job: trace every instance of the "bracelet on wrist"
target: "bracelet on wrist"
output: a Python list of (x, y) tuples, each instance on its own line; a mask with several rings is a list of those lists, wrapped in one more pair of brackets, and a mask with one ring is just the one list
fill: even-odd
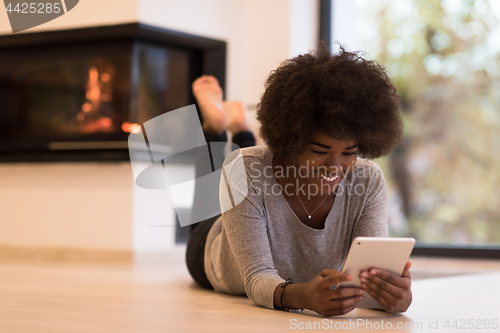
[[(285, 281), (284, 285), (281, 286), (282, 289), (280, 297), (280, 304), (283, 310), (287, 311), (291, 310), (290, 309), (284, 306), (283, 301), (283, 297), (285, 289), (288, 285), (293, 283), (291, 278), (289, 278)], [(299, 309), (302, 311), (303, 311), (303, 309)]]

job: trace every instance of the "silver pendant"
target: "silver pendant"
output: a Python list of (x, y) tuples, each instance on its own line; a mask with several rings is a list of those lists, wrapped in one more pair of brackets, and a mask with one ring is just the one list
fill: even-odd
[(311, 219), (311, 215), (308, 215), (308, 218)]

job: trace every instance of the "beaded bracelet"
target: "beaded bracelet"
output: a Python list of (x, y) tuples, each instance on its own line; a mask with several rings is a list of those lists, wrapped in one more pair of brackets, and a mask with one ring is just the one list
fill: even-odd
[(283, 304), (283, 297), (284, 291), (286, 287), (287, 286), (293, 283), (291, 278), (290, 278), (285, 281), (284, 285), (281, 286), (282, 290), (280, 297), (280, 302), (281, 306), (285, 311), (289, 311), (290, 309), (285, 307)]

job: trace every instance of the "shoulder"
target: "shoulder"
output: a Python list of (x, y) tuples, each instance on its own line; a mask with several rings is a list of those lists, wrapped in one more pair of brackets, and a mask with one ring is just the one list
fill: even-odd
[(363, 159), (359, 158), (354, 167), (353, 174), (354, 178), (361, 180), (363, 179), (367, 180), (374, 179), (379, 179), (384, 177), (383, 172), (379, 165), (371, 160)]
[(378, 164), (373, 161), (364, 159), (359, 159), (356, 163), (350, 179), (350, 184), (346, 184), (348, 191), (352, 199), (368, 204), (378, 201), (384, 201), (387, 194), (386, 181), (382, 170)]
[(357, 184), (363, 184), (364, 187), (369, 190), (371, 189), (378, 188), (386, 184), (384, 175), (382, 170), (378, 164), (371, 160), (363, 159), (358, 159), (353, 170), (351, 179), (354, 186)]
[(236, 213), (247, 216), (255, 216), (261, 218), (264, 216), (262, 193), (263, 195), (262, 186), (266, 186), (261, 178), (265, 172), (260, 170), (272, 159), (268, 154), (269, 152), (267, 146), (258, 146), (238, 149), (230, 153), (225, 160), (223, 165), (219, 191), (219, 197), (225, 223), (231, 223), (235, 222), (229, 218)]
[(253, 160), (258, 161), (264, 161), (270, 152), (269, 148), (263, 144), (259, 146), (255, 146), (237, 149), (233, 151), (228, 155), (224, 164), (226, 164), (228, 160), (232, 160), (236, 158), (241, 157), (246, 160), (253, 161)]
[(224, 167), (226, 172), (230, 172), (234, 164), (244, 164), (246, 173), (253, 178), (257, 177), (258, 178), (262, 175), (266, 168), (272, 168), (272, 155), (269, 148), (265, 145), (249, 147), (238, 149), (230, 153), (227, 157), (224, 162)]

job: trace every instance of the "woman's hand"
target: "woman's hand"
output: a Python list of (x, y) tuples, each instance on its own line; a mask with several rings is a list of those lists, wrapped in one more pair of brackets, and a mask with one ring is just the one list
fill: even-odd
[(312, 310), (323, 316), (329, 316), (342, 315), (352, 311), (363, 298), (364, 291), (360, 288), (356, 287), (341, 287), (331, 291), (331, 286), (343, 282), (352, 280), (351, 274), (346, 274), (330, 269), (325, 269), (312, 280), (304, 285), (302, 296), (304, 302), (305, 308)]
[(388, 271), (374, 268), (369, 271), (365, 271), (360, 274), (360, 279), (362, 283), (362, 288), (376, 300), (381, 305), (383, 310), (387, 312), (405, 312), (412, 302), (411, 281), (411, 276), (409, 270), (411, 266), (411, 261), (407, 261), (406, 265), (401, 276)]

